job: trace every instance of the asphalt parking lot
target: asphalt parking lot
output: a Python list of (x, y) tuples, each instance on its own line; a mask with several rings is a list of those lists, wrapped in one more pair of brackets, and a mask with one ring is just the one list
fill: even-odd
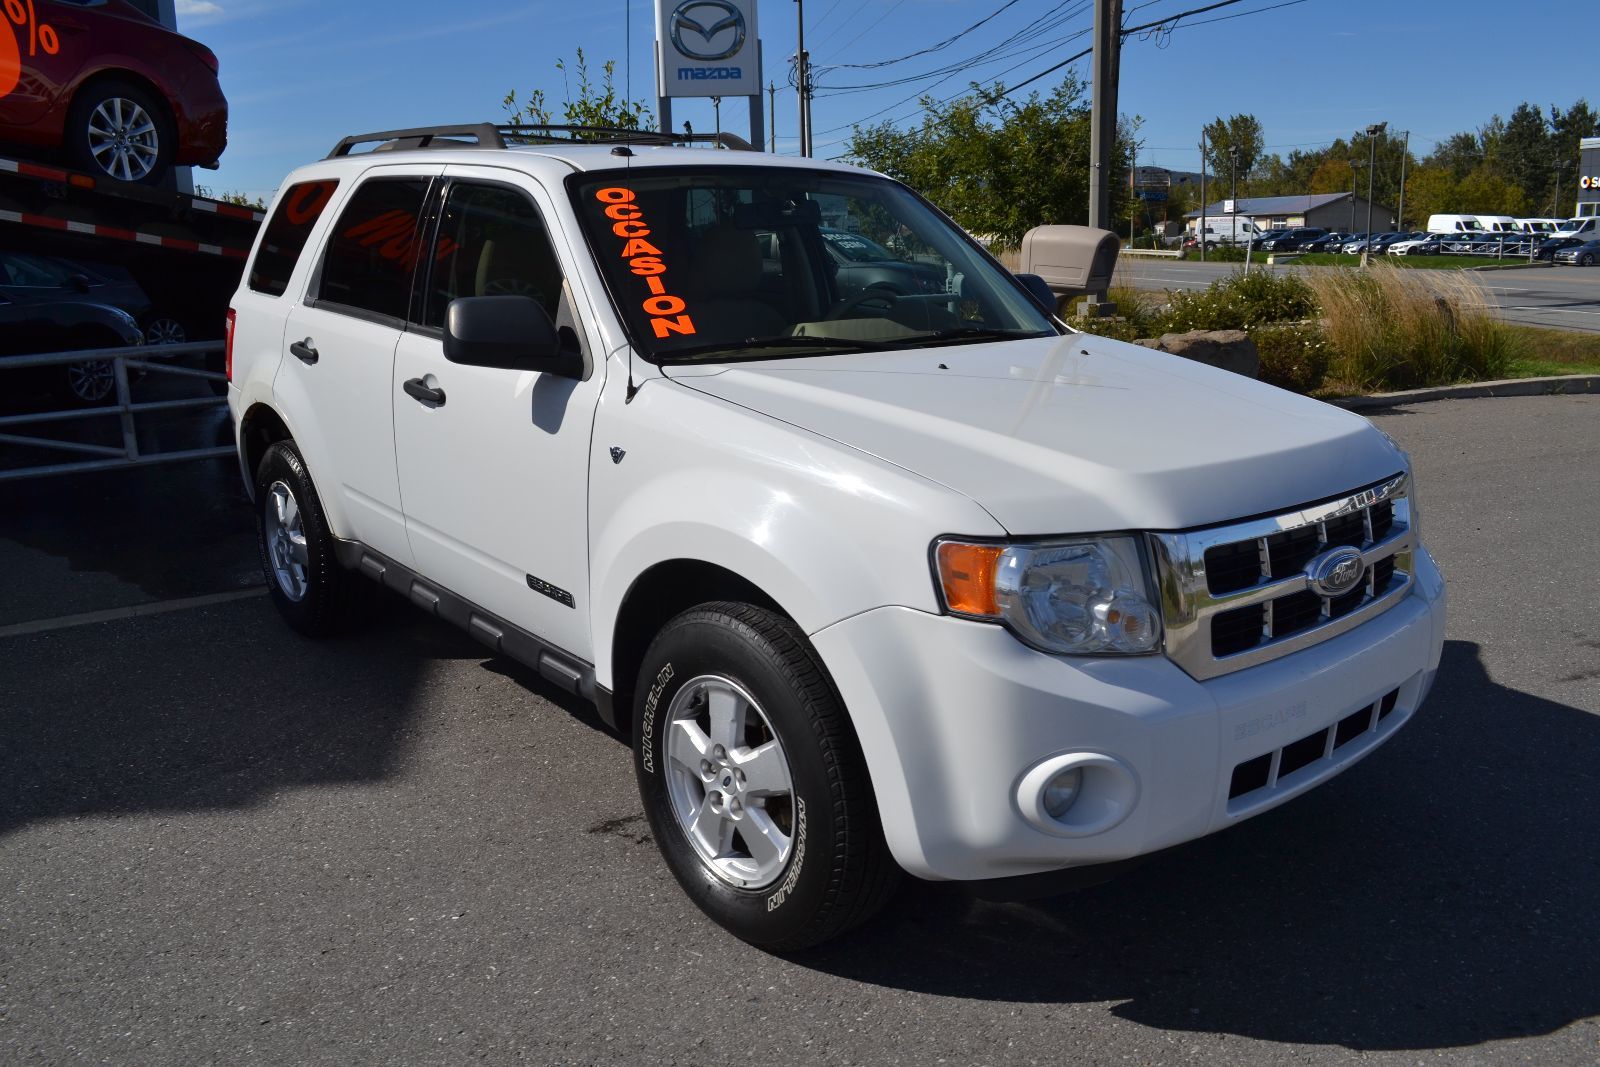
[(1416, 457), (1423, 531), (1451, 583), (1451, 625), (1440, 678), (1428, 705), (1395, 741), (1326, 787), (1221, 835), (1164, 855), (1109, 885), (1034, 904), (980, 904), (949, 887), (908, 883), (878, 923), (837, 944), (784, 960), (742, 945), (700, 918), (658, 861), (641, 816), (626, 748), (582, 706), (395, 599), (363, 634), (319, 645), (292, 635), (258, 591), (252, 528), (234, 470), (223, 462), (0, 486), (0, 898), (0, 1061), (8, 1064), (913, 1063), (1600, 1063), (1600, 821), (1600, 569), (1600, 396), (1437, 402), (1376, 417)]
[[(1520, 324), (1582, 332), (1600, 332), (1600, 269), (1560, 265), (1475, 272), (1467, 274), (1484, 287), (1488, 300), (1502, 319)], [(1219, 263), (1125, 256), (1118, 263), (1117, 282), (1141, 289), (1161, 290), (1201, 288), (1242, 268), (1241, 263)], [(1326, 267), (1297, 267), (1291, 264), (1266, 267), (1259, 261), (1251, 269), (1290, 270), (1346, 269)], [(1423, 273), (1446, 278), (1458, 275), (1457, 271), (1427, 271)]]

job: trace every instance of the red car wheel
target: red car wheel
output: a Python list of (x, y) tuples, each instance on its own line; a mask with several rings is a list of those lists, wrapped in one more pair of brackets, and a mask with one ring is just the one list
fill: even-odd
[(122, 182), (148, 184), (159, 182), (171, 167), (175, 145), (174, 127), (166, 104), (141, 87), (123, 81), (107, 80), (90, 85), (75, 99), (68, 119), (66, 147), (70, 158), (81, 168)]

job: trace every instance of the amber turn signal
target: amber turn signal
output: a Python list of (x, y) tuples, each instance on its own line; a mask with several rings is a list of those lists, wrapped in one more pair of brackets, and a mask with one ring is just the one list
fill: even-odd
[(937, 547), (937, 565), (946, 607), (953, 613), (986, 617), (995, 617), (1000, 615), (995, 593), (996, 568), (1004, 551), (1003, 545), (942, 542)]

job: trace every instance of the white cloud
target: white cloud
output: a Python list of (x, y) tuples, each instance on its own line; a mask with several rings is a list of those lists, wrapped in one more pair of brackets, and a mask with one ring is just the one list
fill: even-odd
[(176, 12), (180, 17), (221, 15), (224, 8), (211, 0), (176, 0)]

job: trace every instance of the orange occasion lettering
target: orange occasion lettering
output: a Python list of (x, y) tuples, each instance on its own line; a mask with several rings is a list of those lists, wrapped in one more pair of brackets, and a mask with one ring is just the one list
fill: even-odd
[(651, 296), (645, 300), (642, 305), (645, 311), (654, 316), (661, 316), (674, 315), (685, 310), (686, 304), (680, 297), (669, 295)]
[(670, 333), (689, 334), (695, 334), (696, 330), (690, 316), (685, 313), (672, 318), (651, 318), (650, 323), (657, 339), (666, 339)]
[(635, 198), (633, 191), (618, 187), (608, 187), (597, 190), (595, 195), (597, 200), (607, 203), (623, 203), (632, 202)]
[(636, 237), (629, 240), (622, 250), (621, 257), (632, 260), (635, 256), (649, 255), (658, 257), (662, 255), (661, 251), (644, 239)]
[(622, 203), (609, 205), (604, 211), (605, 215), (615, 220), (632, 220), (641, 218), (642, 214), (636, 205)]
[(639, 276), (659, 275), (665, 272), (666, 268), (659, 258), (652, 256), (638, 256), (630, 261), (629, 265), (632, 273)]
[(646, 224), (640, 221), (630, 220), (615, 223), (612, 228), (616, 235), (623, 238), (637, 238), (649, 236), (651, 231)]

